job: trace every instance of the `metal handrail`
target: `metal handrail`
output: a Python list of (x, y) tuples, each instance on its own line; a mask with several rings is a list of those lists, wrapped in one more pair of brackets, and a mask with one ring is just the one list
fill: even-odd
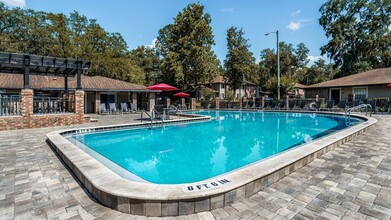
[(348, 116), (350, 119), (350, 115), (353, 110), (358, 110), (364, 108), (365, 108), (365, 112), (367, 116), (368, 112), (368, 107), (370, 110), (370, 117), (372, 114), (372, 106), (369, 104), (362, 104), (346, 109), (345, 111), (345, 115), (349, 115)]
[(170, 105), (170, 110), (174, 110), (175, 112), (176, 115), (178, 112), (182, 114), (183, 112), (175, 106), (174, 105)]
[(158, 112), (157, 110), (153, 109), (152, 112), (152, 116), (158, 115), (158, 116), (161, 120), (162, 126), (164, 122), (164, 120), (165, 115), (163, 111), (163, 115)]
[(151, 129), (153, 128), (153, 120), (154, 122), (153, 116), (153, 112), (151, 116), (147, 111), (146, 112), (143, 108), (141, 111), (141, 123), (143, 120), (143, 116), (144, 112), (150, 119), (150, 123)]

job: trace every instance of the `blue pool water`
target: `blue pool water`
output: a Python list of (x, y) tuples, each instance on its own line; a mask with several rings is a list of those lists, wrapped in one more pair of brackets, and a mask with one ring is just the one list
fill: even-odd
[[(300, 113), (272, 112), (209, 111), (203, 111), (196, 114), (213, 116), (216, 120), (194, 123), (173, 125), (152, 129), (144, 128), (80, 134), (73, 135), (72, 137), (130, 172), (147, 181), (160, 184), (169, 184), (188, 183), (202, 180), (217, 176), (274, 155), (285, 150), (347, 127), (347, 122), (343, 116)], [(360, 123), (360, 120), (352, 118), (349, 125)]]

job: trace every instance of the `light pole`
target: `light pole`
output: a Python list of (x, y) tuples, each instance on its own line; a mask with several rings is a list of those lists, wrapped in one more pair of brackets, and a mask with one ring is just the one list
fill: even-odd
[(266, 36), (272, 33), (275, 33), (276, 34), (277, 42), (277, 97), (279, 101), (280, 97), (280, 63), (279, 46), (279, 32), (278, 30), (275, 32), (269, 32), (265, 34)]

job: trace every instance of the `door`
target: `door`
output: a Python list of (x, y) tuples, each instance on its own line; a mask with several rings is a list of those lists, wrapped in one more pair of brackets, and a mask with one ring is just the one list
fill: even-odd
[(94, 113), (95, 105), (95, 93), (93, 92), (86, 92), (85, 99), (85, 113)]
[(339, 103), (340, 99), (340, 89), (331, 89), (331, 95), (330, 99), (335, 101), (334, 102), (335, 105)]

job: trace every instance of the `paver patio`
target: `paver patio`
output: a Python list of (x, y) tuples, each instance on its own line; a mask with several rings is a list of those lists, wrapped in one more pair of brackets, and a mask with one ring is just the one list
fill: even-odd
[[(391, 219), (391, 115), (374, 115), (379, 121), (367, 132), (316, 159), (308, 165), (289, 175), (262, 191), (243, 201), (221, 209), (185, 216), (163, 218), (166, 219), (319, 219)], [(53, 128), (31, 129), (0, 132), (0, 219), (115, 219), (159, 219), (125, 214), (105, 207), (96, 202), (78, 182), (62, 163), (45, 141), (45, 134), (56, 129), (65, 129), (57, 127)], [(99, 122), (76, 127), (83, 127), (131, 122), (140, 115), (98, 116)], [(76, 126), (69, 126), (65, 128), (71, 128)]]

